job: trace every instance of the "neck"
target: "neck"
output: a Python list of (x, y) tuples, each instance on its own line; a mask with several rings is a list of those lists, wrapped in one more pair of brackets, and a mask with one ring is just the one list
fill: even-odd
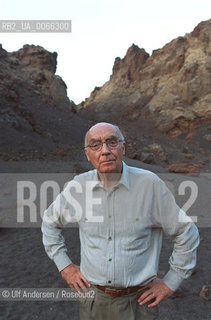
[(117, 183), (120, 179), (121, 175), (121, 173), (97, 173), (99, 174), (99, 178), (103, 185), (108, 189), (112, 189), (113, 186), (117, 184)]
[(106, 173), (98, 172), (98, 175), (100, 180), (104, 186), (108, 189), (112, 189), (113, 186), (117, 184), (121, 177), (122, 173), (122, 169), (121, 167), (121, 172), (117, 173)]

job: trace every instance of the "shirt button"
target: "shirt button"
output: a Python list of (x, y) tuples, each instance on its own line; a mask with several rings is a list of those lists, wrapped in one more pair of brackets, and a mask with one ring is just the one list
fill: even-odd
[(112, 240), (112, 237), (109, 237), (108, 240)]
[(112, 261), (111, 257), (110, 259), (109, 257), (109, 261)]

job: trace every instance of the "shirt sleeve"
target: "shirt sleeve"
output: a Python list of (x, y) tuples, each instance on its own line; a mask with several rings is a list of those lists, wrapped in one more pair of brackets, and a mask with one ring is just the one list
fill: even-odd
[(69, 209), (68, 204), (62, 192), (57, 197), (55, 201), (45, 211), (43, 216), (43, 220), (41, 228), (43, 234), (42, 238), (45, 250), (50, 259), (54, 261), (59, 271), (63, 270), (66, 267), (73, 263), (67, 254), (67, 250), (62, 232), (62, 228), (67, 222), (65, 218), (65, 213)]
[(196, 264), (196, 258), (197, 254), (196, 251), (199, 244), (199, 235), (197, 227), (189, 216), (187, 216), (185, 212), (178, 207), (172, 194), (163, 181), (159, 179), (155, 185), (155, 194), (156, 200), (154, 205), (156, 206), (153, 211), (154, 212), (155, 224), (161, 227), (174, 243), (173, 251), (169, 259), (170, 269), (164, 277), (163, 280), (166, 285), (173, 291), (177, 289), (184, 279), (187, 279), (191, 275), (192, 271)]

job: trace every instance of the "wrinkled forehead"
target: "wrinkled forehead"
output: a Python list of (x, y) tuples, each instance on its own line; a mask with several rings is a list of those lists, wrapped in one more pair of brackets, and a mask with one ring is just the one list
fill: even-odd
[(87, 140), (88, 142), (91, 140), (103, 140), (107, 139), (111, 137), (119, 137), (119, 134), (117, 130), (114, 126), (110, 125), (98, 125), (100, 126), (96, 126), (90, 129), (87, 136)]

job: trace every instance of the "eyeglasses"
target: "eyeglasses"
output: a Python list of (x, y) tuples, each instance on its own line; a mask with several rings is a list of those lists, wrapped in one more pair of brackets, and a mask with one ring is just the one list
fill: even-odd
[(109, 139), (106, 139), (104, 142), (100, 141), (93, 142), (85, 147), (86, 148), (90, 147), (92, 151), (101, 151), (104, 143), (106, 144), (106, 145), (109, 149), (113, 149), (117, 148), (117, 147), (119, 144), (119, 142), (123, 142), (124, 140), (113, 138)]

